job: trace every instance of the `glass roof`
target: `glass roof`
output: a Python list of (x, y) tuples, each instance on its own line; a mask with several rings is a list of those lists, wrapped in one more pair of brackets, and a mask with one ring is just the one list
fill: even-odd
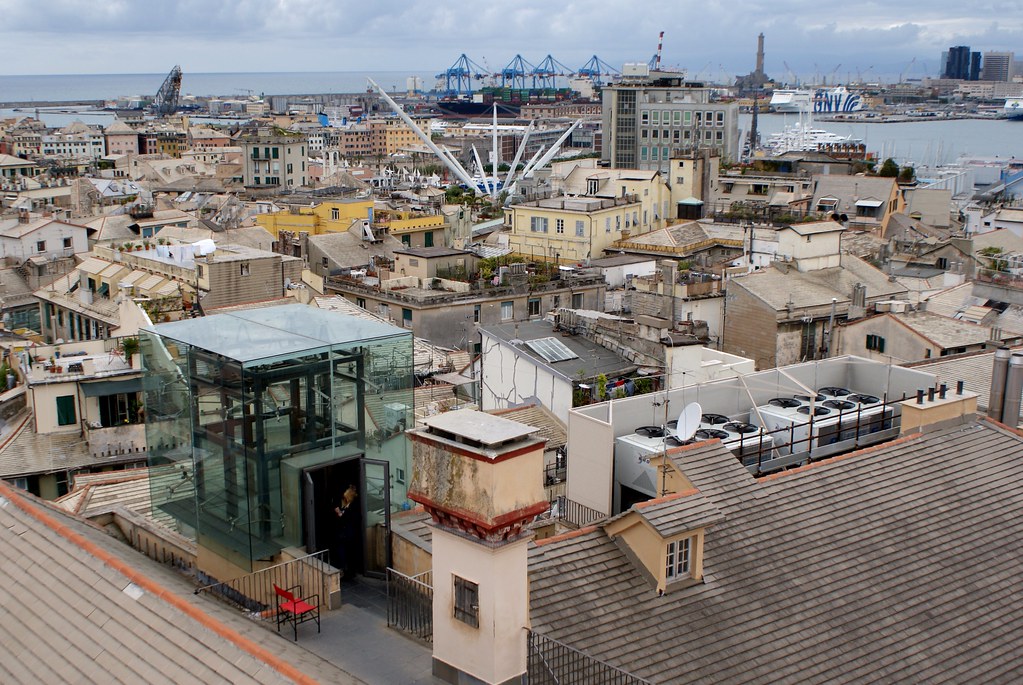
[(401, 335), (411, 335), (410, 331), (378, 321), (363, 319), (302, 304), (292, 304), (272, 307), (252, 309), (166, 323), (142, 329), (244, 363), (308, 352), (332, 346), (343, 346), (365, 341)]

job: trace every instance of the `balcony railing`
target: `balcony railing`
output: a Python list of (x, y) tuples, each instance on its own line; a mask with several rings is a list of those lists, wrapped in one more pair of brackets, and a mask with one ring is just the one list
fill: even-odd
[(407, 633), (423, 641), (432, 641), (433, 630), (432, 617), (433, 599), (432, 570), (413, 576), (408, 576), (388, 567), (387, 572), (388, 626)]
[(265, 568), (261, 570), (229, 581), (215, 583), (199, 587), (193, 592), (197, 595), (203, 593), (213, 596), (259, 619), (271, 619), (276, 613), (276, 594), (273, 585), (286, 589), (300, 585), (304, 596), (318, 594), (322, 607), (328, 607), (331, 594), (340, 588), (340, 572), (327, 563), (328, 549)]
[(586, 654), (554, 639), (528, 629), (528, 643), (527, 682), (531, 685), (652, 685), (648, 681)]

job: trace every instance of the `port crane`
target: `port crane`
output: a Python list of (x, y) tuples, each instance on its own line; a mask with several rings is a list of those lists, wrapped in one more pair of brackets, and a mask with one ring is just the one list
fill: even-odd
[(566, 66), (548, 54), (532, 71), (534, 88), (548, 88), (552, 89), (556, 88), (556, 78), (559, 76), (566, 76), (574, 71)]
[(597, 87), (603, 86), (602, 76), (610, 76), (608, 77), (620, 76), (620, 72), (594, 54), (585, 64), (576, 71), (577, 76), (590, 78)]
[(175, 65), (165, 79), (158, 91), (154, 99), (152, 107), (154, 112), (159, 116), (163, 116), (173, 114), (177, 109), (179, 101), (182, 76), (182, 72), (179, 65)]
[(445, 89), (450, 94), (460, 96), (471, 96), (473, 92), (472, 79), (481, 80), (486, 76), (486, 71), (463, 53), (445, 72), (438, 74), (436, 78), (445, 80)]
[(526, 78), (534, 73), (536, 67), (517, 54), (500, 73), (502, 86), (517, 89), (526, 89)]

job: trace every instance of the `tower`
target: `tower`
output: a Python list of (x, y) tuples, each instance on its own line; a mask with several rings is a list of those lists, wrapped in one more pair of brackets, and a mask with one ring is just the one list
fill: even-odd
[(476, 411), (464, 410), (445, 413), (424, 419), (425, 427), (407, 431), (413, 445), (413, 475), (408, 497), (424, 506), (433, 519), (432, 558), (433, 587), (433, 675), (452, 683), (484, 683), (492, 685), (521, 682), (527, 663), (528, 594), (527, 547), (530, 535), (525, 525), (548, 508), (542, 484), (544, 440), (531, 436), (536, 429), (507, 419)]
[(764, 34), (761, 32), (758, 36), (758, 47), (757, 52), (755, 73), (759, 76), (764, 75)]

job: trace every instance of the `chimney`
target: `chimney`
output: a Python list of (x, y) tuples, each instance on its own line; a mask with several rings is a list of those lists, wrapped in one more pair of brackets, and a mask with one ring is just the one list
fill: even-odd
[(1008, 370), (1006, 378), (1001, 422), (1013, 428), (1018, 427), (1020, 418), (1021, 400), (1021, 394), (1023, 394), (1023, 354), (1014, 352), (1008, 362)]
[(946, 387), (937, 388), (918, 389), (915, 397), (900, 402), (902, 410), (901, 435), (925, 432), (967, 423), (973, 420), (976, 414), (977, 394), (963, 390), (961, 385), (957, 384), (957, 393), (949, 395)]
[(997, 421), (1002, 421), (1002, 412), (1005, 395), (1005, 389), (1008, 372), (1008, 366), (1012, 353), (1008, 347), (1002, 346), (996, 350), (994, 356), (988, 407), (988, 417)]
[(659, 265), (662, 279), (661, 302), (660, 317), (668, 321), (668, 328), (672, 327), (674, 319), (674, 287), (677, 280), (677, 262), (673, 260), (660, 260)]
[(527, 568), (528, 522), (549, 508), (542, 481), (544, 440), (532, 436), (536, 429), (505, 418), (467, 409), (428, 417), (424, 427), (407, 431), (413, 447), (413, 474), (408, 497), (424, 506), (433, 519), (432, 568), (434, 590), (433, 609), (433, 675), (449, 683), (500, 683), (521, 682), (527, 667), (528, 583)]

